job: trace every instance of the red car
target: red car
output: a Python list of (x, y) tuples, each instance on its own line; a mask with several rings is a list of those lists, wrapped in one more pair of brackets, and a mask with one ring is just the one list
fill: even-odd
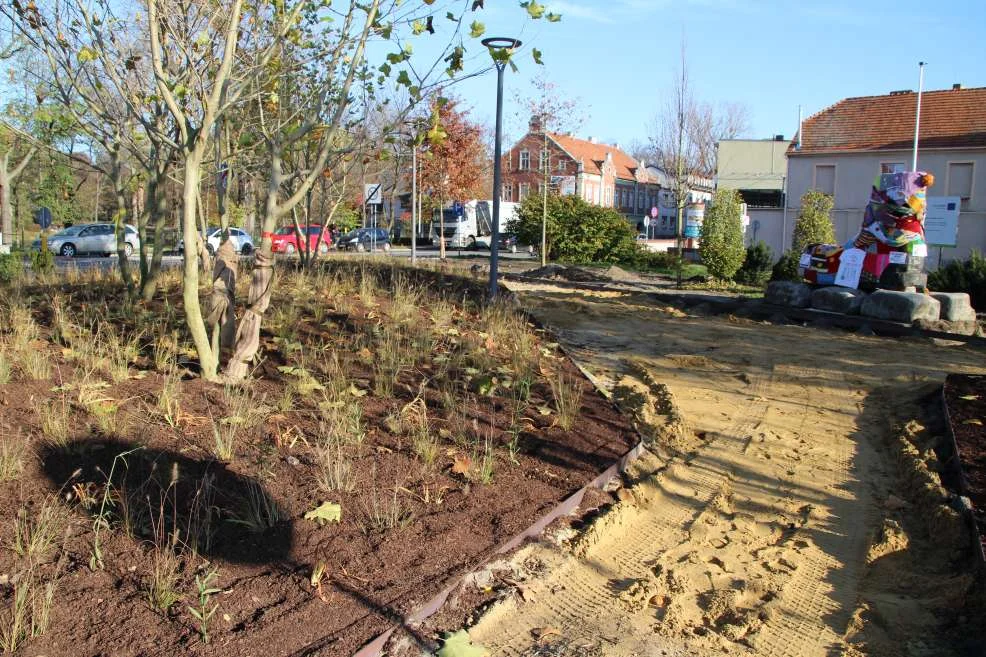
[(300, 234), (294, 225), (279, 228), (272, 236), (272, 250), (276, 253), (292, 254), (305, 248), (303, 238), (304, 232), (308, 233), (308, 249), (312, 252), (317, 251), (322, 254), (327, 253), (332, 243), (330, 231), (326, 229), (323, 236), (323, 226), (316, 225), (301, 226)]

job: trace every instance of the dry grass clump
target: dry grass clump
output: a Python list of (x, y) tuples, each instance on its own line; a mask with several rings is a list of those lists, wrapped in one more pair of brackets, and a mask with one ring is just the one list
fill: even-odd
[(548, 377), (551, 388), (556, 410), (558, 415), (557, 420), (558, 425), (566, 431), (571, 429), (579, 415), (583, 393), (579, 379), (560, 371), (553, 377)]
[(18, 432), (10, 433), (5, 429), (0, 439), (0, 483), (16, 479), (23, 470), (25, 457), (27, 453), (27, 445)]

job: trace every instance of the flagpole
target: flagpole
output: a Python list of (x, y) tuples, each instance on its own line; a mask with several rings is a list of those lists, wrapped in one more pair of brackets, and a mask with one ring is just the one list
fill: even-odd
[(918, 153), (918, 144), (920, 123), (921, 101), (923, 89), (923, 78), (925, 62), (919, 62), (919, 83), (918, 87), (914, 138), (911, 171), (917, 171)]

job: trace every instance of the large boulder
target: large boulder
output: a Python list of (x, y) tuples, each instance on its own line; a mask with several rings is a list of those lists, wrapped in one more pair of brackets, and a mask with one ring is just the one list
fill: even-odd
[(810, 306), (811, 296), (811, 287), (805, 284), (789, 281), (773, 281), (768, 284), (765, 294), (765, 301), (772, 304), (804, 308)]
[(974, 324), (976, 320), (975, 310), (972, 308), (969, 295), (965, 293), (932, 292), (930, 296), (939, 301), (941, 308), (941, 319), (954, 322), (971, 322)]
[(835, 286), (831, 287), (822, 287), (814, 290), (811, 294), (811, 306), (816, 309), (843, 314), (858, 314), (862, 302), (866, 295), (863, 291), (842, 287)]
[(940, 313), (940, 305), (939, 301), (926, 294), (885, 290), (877, 290), (866, 297), (861, 306), (860, 311), (862, 315), (878, 319), (907, 323), (912, 323), (916, 320), (938, 321)]

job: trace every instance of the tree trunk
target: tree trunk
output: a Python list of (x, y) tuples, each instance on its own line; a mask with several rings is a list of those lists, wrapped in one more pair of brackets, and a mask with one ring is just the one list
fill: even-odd
[(116, 236), (116, 249), (121, 276), (127, 289), (128, 296), (133, 297), (135, 290), (135, 284), (130, 271), (130, 265), (126, 250), (126, 225), (129, 214), (123, 175), (121, 157), (118, 145), (114, 145), (111, 173), (116, 205), (116, 210), (114, 216), (114, 221)]
[(183, 296), (186, 322), (199, 358), (201, 375), (206, 380), (213, 381), (217, 380), (218, 364), (218, 355), (212, 349), (201, 309), (199, 297), (199, 237), (197, 229), (197, 201), (201, 172), (202, 153), (197, 148), (187, 155), (185, 163), (185, 172), (183, 186), (182, 228), (184, 245), (183, 282)]
[(0, 244), (12, 244), (13, 240), (13, 216), (11, 200), (11, 182), (8, 171), (8, 155), (4, 154), (0, 159), (0, 219)]
[[(164, 250), (163, 238), (166, 218), (168, 213), (166, 184), (167, 168), (163, 170), (159, 166), (152, 174), (147, 185), (146, 192), (144, 218), (138, 227), (140, 235), (141, 283), (140, 296), (146, 302), (150, 302), (155, 294)], [(148, 227), (153, 231), (153, 252), (149, 264), (147, 259), (148, 251)]]
[(247, 307), (237, 329), (234, 349), (225, 369), (223, 379), (229, 383), (238, 383), (244, 380), (248, 372), (249, 363), (253, 360), (259, 347), (259, 337), (263, 316), (270, 303), (272, 292), (273, 266), (274, 262), (271, 236), (279, 216), (278, 196), (283, 178), (281, 158), (278, 154), (279, 145), (274, 145), (272, 149), (269, 178), (265, 204), (261, 244), (256, 253), (247, 302)]
[(37, 146), (32, 146), (18, 164), (11, 171), (10, 164), (10, 155), (9, 151), (0, 156), (0, 239), (0, 243), (12, 243), (14, 234), (13, 217), (11, 202), (11, 186), (18, 176), (22, 173), (37, 151)]

